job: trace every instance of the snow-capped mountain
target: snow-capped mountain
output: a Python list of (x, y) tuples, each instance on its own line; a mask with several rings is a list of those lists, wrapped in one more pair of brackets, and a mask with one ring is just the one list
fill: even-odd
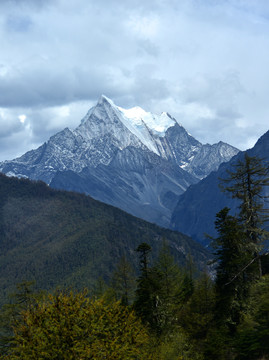
[(32, 150), (17, 159), (0, 163), (0, 170), (10, 176), (28, 177), (32, 179), (40, 179), (55, 187), (64, 189), (84, 192), (100, 200), (119, 207), (137, 216), (164, 226), (168, 226), (172, 210), (176, 203), (177, 197), (185, 191), (189, 185), (195, 183), (209, 174), (212, 170), (216, 170), (221, 163), (228, 160), (239, 151), (235, 148), (221, 142), (214, 145), (204, 145), (195, 139), (171, 116), (167, 112), (157, 116), (138, 107), (127, 110), (115, 105), (112, 101), (105, 96), (101, 96), (96, 106), (90, 109), (77, 128), (73, 130), (67, 128), (53, 136), (45, 143), (36, 150)]

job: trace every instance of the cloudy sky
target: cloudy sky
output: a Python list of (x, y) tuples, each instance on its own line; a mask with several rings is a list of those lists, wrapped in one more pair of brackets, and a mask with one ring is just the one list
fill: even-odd
[(75, 128), (90, 107), (94, 105), (102, 93), (108, 96), (118, 105), (126, 108), (138, 105), (149, 111), (157, 113), (168, 111), (196, 138), (203, 143), (227, 142), (243, 150), (252, 146), (262, 134), (269, 129), (269, 0), (25, 0), (0, 0), (0, 160), (12, 159), (41, 144), (58, 131), (66, 127)]

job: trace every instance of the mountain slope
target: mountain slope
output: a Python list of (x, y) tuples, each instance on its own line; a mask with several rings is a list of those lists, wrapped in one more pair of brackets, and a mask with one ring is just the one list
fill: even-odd
[(0, 287), (1, 291), (0, 302), (6, 299), (7, 294), (14, 289), (15, 284), (23, 280), (35, 280), (38, 287), (50, 289), (60, 286), (70, 286), (81, 288), (86, 286), (91, 288), (100, 275), (107, 280), (121, 256), (125, 255), (136, 268), (138, 261), (135, 250), (141, 242), (148, 242), (153, 247), (153, 257), (156, 257), (157, 252), (165, 238), (178, 263), (184, 265), (189, 254), (202, 269), (208, 258), (208, 252), (190, 238), (182, 234), (161, 228), (134, 217), (114, 207), (104, 204), (84, 195), (53, 190), (41, 182), (32, 182), (25, 179), (9, 178), (4, 175), (0, 175)]
[(79, 173), (69, 171), (65, 172), (58, 172), (54, 177), (50, 185), (54, 188), (63, 189), (85, 193), (104, 202), (118, 207), (145, 220), (165, 226), (169, 225), (171, 214), (171, 210), (175, 207), (178, 196), (185, 191), (190, 184), (197, 181), (192, 175), (187, 173), (183, 170), (174, 164), (170, 164), (163, 159), (152, 153), (146, 153), (138, 149), (132, 147), (128, 147), (117, 153), (109, 165), (100, 165), (95, 168), (85, 168)]
[[(236, 164), (238, 160), (243, 158), (245, 152), (240, 152), (229, 161), (229, 162), (221, 164), (217, 172), (212, 172), (209, 176), (198, 183), (189, 187), (187, 191), (182, 195), (180, 197), (171, 219), (171, 228), (182, 232), (205, 244), (209, 243), (204, 234), (215, 235), (214, 223), (216, 213), (226, 206), (230, 208), (234, 213), (238, 204), (234, 199), (230, 198), (219, 189), (219, 178), (227, 178), (227, 170), (232, 170), (233, 164)], [(269, 130), (260, 138), (252, 149), (247, 150), (247, 153), (251, 156), (256, 156), (269, 162)]]
[(183, 193), (190, 185), (195, 183), (217, 168), (221, 162), (226, 161), (239, 151), (229, 145), (222, 143), (211, 145), (203, 145), (189, 134), (176, 120), (166, 113), (155, 115), (137, 107), (128, 110), (118, 107), (108, 98), (101, 96), (97, 104), (87, 114), (75, 130), (71, 130), (67, 128), (53, 136), (44, 144), (37, 149), (28, 152), (19, 158), (1, 163), (0, 170), (10, 176), (27, 177), (35, 180), (40, 179), (54, 187), (87, 193), (97, 199), (121, 208), (134, 215), (163, 226), (169, 226), (171, 214), (177, 197)]

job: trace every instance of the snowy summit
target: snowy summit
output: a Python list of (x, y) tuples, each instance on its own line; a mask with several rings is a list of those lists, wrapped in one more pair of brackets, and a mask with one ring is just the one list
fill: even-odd
[(16, 159), (0, 163), (0, 171), (8, 175), (22, 177), (28, 177), (35, 180), (42, 180), (56, 188), (81, 192), (88, 194), (96, 199), (120, 208), (134, 215), (163, 226), (169, 226), (172, 211), (176, 205), (178, 197), (191, 185), (208, 175), (211, 171), (216, 170), (221, 163), (229, 159), (239, 151), (225, 143), (220, 142), (214, 145), (202, 144), (194, 138), (174, 119), (168, 114), (164, 112), (160, 115), (150, 113), (137, 106), (130, 109), (126, 109), (116, 106), (112, 100), (102, 95), (95, 106), (90, 109), (77, 128), (73, 130), (66, 128), (53, 136), (39, 148), (28, 152)]
[[(124, 137), (131, 142), (122, 140), (122, 135), (128, 130), (132, 135), (151, 151), (159, 155), (163, 154), (162, 147), (160, 144), (160, 138), (165, 137), (166, 131), (179, 123), (164, 111), (161, 115), (157, 115), (150, 112), (146, 112), (145, 110), (138, 106), (129, 109), (125, 109), (116, 105), (113, 101), (104, 95), (99, 98), (97, 105), (90, 109), (86, 117), (82, 120), (81, 127), (87, 126), (91, 128), (89, 136), (94, 137), (95, 122), (94, 124), (92, 120), (98, 118), (107, 119), (105, 127), (106, 131), (111, 131), (114, 136), (120, 139), (121, 144), (120, 149), (133, 144), (129, 134)], [(100, 137), (100, 125), (96, 136)], [(118, 133), (115, 132), (115, 128), (118, 128)], [(108, 119), (111, 120), (109, 125)], [(85, 131), (83, 129), (84, 134), (85, 136)]]

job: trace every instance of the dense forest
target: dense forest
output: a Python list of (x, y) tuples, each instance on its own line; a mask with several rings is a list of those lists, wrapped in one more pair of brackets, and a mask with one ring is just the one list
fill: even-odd
[[(79, 292), (70, 290), (56, 291), (52, 293), (31, 291), (31, 284), (25, 283), (20, 284), (10, 303), (2, 307), (0, 329), (1, 335), (0, 352), (3, 359), (143, 359), (177, 360), (182, 359), (190, 360), (215, 359), (267, 359), (269, 354), (268, 340), (269, 332), (269, 275), (264, 275), (249, 286), (248, 292), (239, 300), (235, 293), (226, 295), (226, 289), (221, 293), (216, 285), (205, 271), (199, 278), (193, 279), (191, 268), (180, 269), (164, 244), (156, 261), (152, 267), (147, 264), (147, 254), (150, 250), (149, 245), (143, 243), (137, 248), (141, 259), (141, 272), (136, 282), (130, 264), (123, 258), (118, 265), (109, 284), (100, 281), (100, 285), (95, 294), (89, 294), (87, 290)], [(227, 311), (220, 312), (220, 306), (227, 306)]]
[(269, 278), (266, 222), (269, 216), (264, 209), (264, 199), (261, 195), (263, 188), (269, 185), (268, 170), (261, 160), (247, 155), (220, 182), (224, 191), (239, 199), (238, 215), (233, 216), (229, 214), (229, 209), (225, 208), (216, 215), (215, 225), (218, 235), (212, 241), (215, 269), (215, 277), (208, 273), (207, 268), (194, 277), (194, 265), (190, 257), (183, 268), (176, 262), (164, 238), (156, 258), (152, 261), (153, 246), (143, 241), (136, 247), (135, 254), (140, 267), (138, 276), (124, 255), (117, 264), (109, 281), (100, 279), (94, 293), (70, 289), (51, 292), (32, 291), (29, 283), (21, 283), (11, 302), (3, 306), (1, 316), (1, 350), (3, 359), (120, 359), (201, 360), (264, 360), (269, 358)]
[(33, 182), (26, 179), (10, 178), (0, 173), (0, 305), (6, 302), (8, 294), (15, 291), (15, 284), (27, 280), (36, 282), (36, 287), (41, 289), (52, 290), (58, 287), (65, 288), (71, 286), (75, 289), (80, 290), (86, 287), (92, 291), (96, 285), (96, 279), (101, 277), (107, 282), (121, 257), (125, 256), (138, 273), (139, 268), (134, 251), (141, 242), (147, 242), (152, 248), (151, 259), (155, 259), (165, 238), (176, 262), (184, 267), (190, 255), (199, 269), (203, 268), (209, 258), (209, 252), (189, 237), (177, 232), (171, 231), (154, 225), (130, 215), (112, 206), (102, 203), (84, 195), (65, 191), (54, 190), (41, 181)]

